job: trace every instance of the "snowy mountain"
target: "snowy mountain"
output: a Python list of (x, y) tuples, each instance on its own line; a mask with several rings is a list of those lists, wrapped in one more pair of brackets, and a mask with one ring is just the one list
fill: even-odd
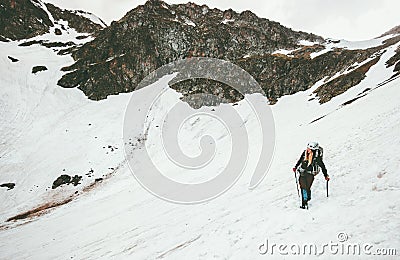
[[(232, 10), (224, 10), (213, 9), (191, 3), (175, 5), (169, 5), (159, 0), (151, 0), (127, 13), (123, 18), (101, 31), (97, 38), (72, 53), (75, 63), (62, 69), (68, 72), (57, 83), (64, 87), (79, 87), (90, 99), (99, 100), (114, 94), (131, 92), (143, 78), (155, 69), (170, 62), (185, 58), (196, 57), (208, 57), (228, 60), (249, 72), (260, 84), (270, 101), (274, 103), (279, 97), (308, 89), (322, 79), (327, 78), (327, 82), (316, 91), (323, 103), (359, 83), (371, 66), (377, 62), (385, 48), (400, 41), (398, 34), (389, 33), (370, 42), (349, 43), (345, 41), (326, 39), (312, 34), (294, 31), (268, 19), (258, 17), (250, 11), (239, 13)], [(189, 82), (171, 86), (186, 97), (196, 93), (207, 93), (221, 96), (233, 102), (243, 99), (239, 93), (225, 93), (226, 86), (219, 83), (205, 81)], [(347, 74), (339, 78), (340, 84), (332, 80), (337, 74)], [(366, 64), (360, 69), (353, 64)]]
[[(345, 234), (341, 244), (355, 243), (371, 245), (371, 254), (377, 253), (377, 249), (392, 248), (400, 252), (399, 229), (400, 160), (398, 156), (400, 144), (399, 64), (400, 36), (396, 30), (372, 40), (361, 42), (326, 39), (285, 29), (276, 23), (247, 14), (199, 7), (193, 4), (170, 6), (158, 1), (152, 1), (131, 11), (121, 20), (106, 28), (92, 15), (60, 9), (37, 0), (1, 2), (0, 33), (4, 40), (0, 42), (0, 123), (0, 199), (0, 259), (110, 259), (234, 259), (291, 258), (270, 250), (263, 255), (266, 243), (299, 244), (313, 243), (320, 246), (331, 241), (338, 242), (338, 234)], [(129, 27), (125, 35), (121, 28), (142, 19), (152, 26), (158, 24), (150, 20), (161, 15), (157, 11), (177, 14), (175, 25), (184, 36), (188, 29), (201, 27), (201, 13), (207, 11), (220, 19), (221, 26), (234, 34), (236, 27), (247, 22), (258, 28), (258, 23), (271, 23), (274, 30), (279, 28), (283, 38), (288, 40), (274, 47), (265, 39), (265, 45), (232, 48), (231, 61), (245, 69), (258, 80), (266, 95), (252, 94), (270, 105), (275, 121), (275, 152), (270, 168), (264, 180), (255, 189), (249, 190), (249, 182), (259, 158), (263, 137), (256, 118), (244, 99), (232, 98), (231, 103), (193, 109), (182, 100), (184, 96), (191, 96), (191, 84), (172, 89), (169, 85), (176, 75), (171, 74), (142, 89), (131, 92), (134, 87), (125, 88), (124, 65), (124, 56), (133, 64), (148, 56), (151, 66), (135, 72), (142, 76), (167, 62), (169, 45), (153, 40), (163, 48), (164, 61), (152, 64), (152, 47), (134, 57), (135, 46), (122, 57), (125, 45), (110, 52), (110, 46), (132, 36), (128, 30), (146, 32), (145, 27)], [(212, 117), (199, 116), (181, 127), (178, 144), (187, 155), (195, 156), (202, 152), (199, 143), (200, 136), (211, 135), (215, 141), (216, 149), (214, 159), (204, 167), (191, 174), (173, 164), (163, 152), (159, 126), (170, 125), (173, 120), (164, 116), (177, 104), (189, 109), (206, 113), (224, 113), (226, 106), (234, 110), (241, 116), (247, 132), (249, 153), (243, 174), (234, 186), (216, 199), (201, 204), (183, 205), (166, 202), (151, 194), (133, 177), (125, 155), (123, 133), (125, 114), (128, 104), (133, 104), (137, 112), (148, 106), (148, 97), (159, 92), (163, 94), (149, 112), (149, 119), (145, 121), (146, 139), (140, 139), (144, 131), (140, 126), (131, 133), (138, 138), (134, 151), (140, 153), (140, 145), (145, 146), (157, 166), (166, 176), (186, 182), (200, 182), (215, 177), (229, 160), (232, 144), (227, 129)], [(308, 211), (300, 210), (292, 168), (309, 140), (318, 140), (324, 148), (324, 158), (330, 176), (329, 197), (325, 197), (325, 180), (319, 174), (313, 185), (313, 198)], [(80, 89), (59, 87), (60, 81), (78, 83)], [(333, 253), (326, 251), (319, 259), (332, 259)], [(115, 84), (96, 86), (97, 79)], [(140, 169), (143, 162), (133, 157), (133, 163)], [(211, 30), (216, 27), (214, 19), (207, 19)], [(359, 255), (349, 257), (363, 259), (367, 256), (364, 251)], [(77, 28), (85, 22), (88, 16), (90, 21), (84, 28)], [(175, 59), (188, 57), (183, 54), (170, 56)], [(137, 34), (153, 39), (154, 34)], [(299, 257), (308, 260), (310, 255), (304, 254)], [(22, 8), (12, 14), (11, 8)], [(99, 101), (91, 93), (99, 93)], [(40, 17), (33, 24), (32, 17)], [(62, 15), (72, 16), (74, 21)], [(219, 57), (210, 52), (210, 57)]]
[(77, 11), (63, 10), (51, 4), (45, 3), (39, 0), (12, 0), (10, 1), (2, 1), (0, 7), (0, 14), (1, 12), (0, 22), (1, 26), (0, 31), (2, 41), (27, 39), (48, 32), (50, 28), (55, 31), (57, 35), (61, 35), (64, 32), (66, 32), (66, 26), (72, 28), (81, 33), (95, 33), (107, 25), (94, 15), (81, 11)]

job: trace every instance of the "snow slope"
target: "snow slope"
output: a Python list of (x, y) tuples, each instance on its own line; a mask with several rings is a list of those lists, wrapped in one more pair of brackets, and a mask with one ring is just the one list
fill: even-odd
[[(276, 150), (270, 170), (262, 183), (256, 189), (249, 191), (248, 186), (259, 149), (260, 133), (256, 126), (256, 119), (250, 116), (245, 101), (234, 107), (245, 118), (250, 140), (249, 160), (243, 175), (236, 185), (217, 199), (199, 205), (179, 205), (166, 202), (151, 195), (134, 179), (124, 160), (122, 131), (125, 108), (130, 98), (136, 99), (139, 110), (148, 92), (165, 88), (168, 77), (135, 93), (112, 96), (100, 102), (89, 101), (79, 90), (59, 88), (56, 84), (61, 75), (60, 68), (73, 62), (68, 56), (58, 56), (51, 50), (40, 46), (20, 47), (12, 43), (0, 43), (1, 70), (0, 109), (1, 124), (0, 165), (0, 183), (16, 182), (13, 190), (0, 189), (0, 259), (96, 259), (100, 258), (139, 259), (261, 259), (272, 256), (259, 254), (259, 246), (267, 240), (271, 243), (314, 243), (321, 245), (337, 238), (338, 232), (346, 232), (351, 243), (372, 243), (374, 249), (387, 247), (400, 249), (399, 231), (400, 227), (400, 138), (400, 79), (373, 90), (366, 96), (346, 106), (340, 105), (355, 97), (368, 87), (372, 88), (392, 75), (391, 68), (386, 69), (384, 63), (394, 53), (395, 47), (390, 47), (378, 63), (367, 74), (367, 78), (357, 86), (323, 105), (308, 100), (316, 86), (307, 91), (283, 97), (272, 107), (276, 126)], [(325, 195), (325, 183), (322, 176), (317, 176), (313, 186), (313, 198), (308, 211), (300, 210), (292, 168), (308, 140), (318, 140), (324, 148), (326, 165), (331, 178), (329, 199)], [(230, 144), (222, 126), (213, 123), (212, 133), (219, 140), (216, 160), (194, 177), (185, 176), (170, 165), (160, 153), (157, 131), (150, 131), (146, 145), (151, 148), (154, 159), (168, 176), (187, 181), (201, 181), (213, 177), (227, 158)], [(183, 151), (193, 155), (199, 152), (197, 137), (210, 132), (211, 119), (201, 117), (192, 128), (183, 128), (181, 143)], [(161, 113), (171, 104), (179, 102), (180, 95), (169, 89), (152, 112), (153, 124), (162, 123)], [(30, 218), (6, 222), (8, 218), (47, 203), (65, 202), (69, 202)], [(60, 174), (83, 175), (82, 183), (75, 187), (70, 185), (51, 190), (51, 184)], [(49, 70), (32, 75), (31, 70), (34, 65), (46, 65)], [(20, 59), (12, 64), (7, 55)], [(331, 259), (332, 255), (328, 253), (318, 259)], [(280, 254), (274, 254), (271, 259), (282, 258)], [(84, 175), (93, 169), (92, 177)], [(94, 178), (105, 178), (95, 183)]]
[(335, 49), (336, 48), (341, 48), (350, 50), (361, 49), (366, 49), (376, 47), (382, 45), (385, 41), (385, 40), (389, 39), (395, 35), (388, 35), (386, 36), (369, 40), (359, 41), (348, 41), (343, 39), (339, 40), (328, 39), (326, 44), (325, 42), (324, 46), (325, 44), (325, 49), (315, 53), (312, 53), (310, 56), (312, 59)]
[[(310, 53), (311, 59), (315, 59), (314, 58), (334, 50), (337, 49), (345, 49), (349, 50), (366, 49), (376, 47), (382, 45), (387, 40), (396, 36), (395, 34), (392, 34), (369, 40), (357, 41), (349, 41), (342, 39), (340, 40), (327, 38), (325, 42), (321, 43), (317, 42), (312, 42), (304, 40), (300, 40), (297, 45), (306, 46), (322, 45), (325, 48), (319, 51)], [(280, 49), (273, 52), (272, 54), (282, 54), (290, 57), (294, 56), (291, 54), (296, 51), (301, 49), (303, 47), (300, 47), (296, 49)]]

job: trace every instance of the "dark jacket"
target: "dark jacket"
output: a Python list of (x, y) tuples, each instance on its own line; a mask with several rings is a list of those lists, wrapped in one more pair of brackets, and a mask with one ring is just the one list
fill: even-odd
[(325, 177), (328, 176), (326, 167), (325, 166), (324, 162), (323, 162), (321, 153), (317, 153), (319, 154), (313, 156), (312, 163), (309, 165), (307, 165), (307, 161), (305, 161), (305, 155), (306, 151), (303, 151), (303, 152), (300, 157), (295, 166), (296, 169), (300, 164), (302, 168), (308, 172), (312, 172), (315, 168), (313, 167), (319, 166), (322, 170), (323, 174)]

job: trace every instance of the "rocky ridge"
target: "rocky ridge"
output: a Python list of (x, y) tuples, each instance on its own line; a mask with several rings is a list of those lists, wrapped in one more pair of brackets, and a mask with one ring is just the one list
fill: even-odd
[[(314, 58), (310, 55), (325, 49), (326, 40), (316, 35), (294, 31), (279, 24), (257, 16), (249, 11), (238, 13), (232, 10), (211, 9), (204, 5), (200, 6), (192, 3), (175, 5), (170, 5), (158, 0), (150, 0), (144, 5), (139, 6), (129, 12), (120, 20), (100, 32), (96, 38), (72, 53), (76, 63), (63, 69), (68, 73), (61, 78), (58, 85), (65, 87), (79, 87), (90, 99), (97, 100), (104, 99), (109, 95), (133, 91), (139, 82), (152, 71), (170, 62), (191, 57), (210, 57), (231, 61), (247, 71), (257, 80), (272, 103), (276, 102), (279, 97), (307, 89), (323, 78), (328, 80), (338, 73), (346, 73), (347, 75), (326, 84), (316, 91), (321, 102), (325, 102), (361, 81), (372, 64), (359, 69), (353, 64), (360, 64), (373, 57), (376, 64), (384, 48), (399, 41), (396, 37), (380, 46), (367, 49), (351, 50), (336, 48)], [(204, 80), (189, 80), (172, 86), (186, 97), (198, 93), (209, 93), (233, 102), (241, 99), (242, 95), (221, 83)], [(290, 50), (288, 54), (275, 53), (281, 49)], [(356, 69), (355, 73), (347, 73)]]
[[(232, 62), (245, 70), (255, 78), (272, 104), (278, 101), (279, 97), (308, 89), (321, 79), (325, 81), (315, 92), (321, 104), (361, 82), (371, 67), (378, 62), (386, 48), (399, 42), (398, 26), (381, 36), (382, 44), (362, 49), (349, 49), (340, 46), (340, 41), (331, 40), (309, 33), (294, 31), (276, 22), (261, 18), (249, 11), (239, 13), (230, 9), (224, 11), (193, 3), (170, 5), (160, 0), (150, 0), (128, 12), (123, 18), (107, 27), (100, 19), (90, 19), (90, 14), (80, 11), (63, 10), (51, 4), (45, 4), (38, 0), (16, 0), (2, 2), (0, 12), (0, 39), (4, 41), (26, 39), (52, 31), (56, 35), (64, 35), (65, 25), (83, 34), (76, 37), (77, 40), (88, 39), (78, 44), (74, 41), (57, 42), (38, 39), (23, 41), (20, 45), (25, 47), (36, 43), (56, 50), (60, 55), (71, 54), (76, 63), (62, 69), (67, 73), (57, 82), (60, 86), (68, 88), (79, 87), (91, 100), (101, 100), (109, 96), (133, 91), (142, 80), (157, 68), (174, 61), (194, 57), (206, 57), (222, 59)], [(183, 99), (195, 107), (202, 106), (192, 96), (199, 93), (205, 93), (217, 96), (229, 102), (234, 102), (244, 98), (241, 93), (222, 83), (205, 79), (187, 80), (170, 86), (183, 94)], [(400, 74), (400, 46), (394, 56), (387, 61), (387, 67), (393, 67), (393, 77)], [(219, 101), (211, 100), (206, 105), (216, 105)], [(329, 44), (339, 44), (328, 50)], [(216, 68), (215, 72), (223, 73)]]
[(95, 34), (107, 26), (99, 19), (100, 22), (96, 22), (87, 17), (94, 16), (88, 13), (80, 11), (63, 10), (51, 4), (46, 4), (39, 0), (0, 0), (0, 39), (3, 41), (28, 39), (40, 35), (47, 33), (52, 29), (56, 30), (55, 26), (59, 25), (62, 30), (57, 30), (56, 34), (61, 35), (63, 30), (65, 30), (65, 21), (69, 27), (74, 29), (80, 33)]

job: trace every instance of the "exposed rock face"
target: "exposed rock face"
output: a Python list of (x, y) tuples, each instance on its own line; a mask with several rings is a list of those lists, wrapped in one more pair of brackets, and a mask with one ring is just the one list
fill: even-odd
[(72, 177), (68, 175), (64, 174), (62, 175), (61, 175), (53, 182), (52, 189), (55, 189), (60, 186), (64, 184), (68, 184), (66, 185), (73, 184), (74, 186), (78, 186), (76, 185), (80, 184), (80, 180), (82, 179), (82, 176), (80, 176), (76, 175)]
[(242, 60), (238, 61), (238, 65), (250, 72), (260, 84), (263, 88), (266, 94), (270, 99), (272, 103), (276, 102), (277, 98), (286, 95), (306, 90), (320, 80), (326, 78), (332, 78), (336, 73), (340, 73), (344, 72), (348, 69), (356, 62), (361, 62), (367, 59), (374, 51), (373, 49), (369, 50), (350, 50), (338, 49), (312, 59), (308, 59), (303, 57), (283, 57), (271, 55), (250, 59)]
[(389, 59), (386, 64), (388, 68), (389, 67), (395, 65), (393, 71), (396, 72), (397, 72), (395, 76), (400, 75), (400, 45), (396, 50), (396, 54)]
[[(310, 54), (323, 50), (324, 39), (316, 35), (294, 31), (269, 20), (258, 17), (249, 11), (238, 13), (231, 10), (223, 11), (193, 4), (170, 5), (158, 0), (150, 0), (145, 5), (135, 8), (119, 21), (100, 32), (95, 40), (84, 45), (73, 53), (76, 63), (62, 70), (69, 72), (60, 79), (58, 85), (65, 87), (79, 87), (90, 99), (97, 100), (104, 99), (109, 95), (133, 91), (139, 82), (152, 71), (170, 62), (191, 57), (212, 57), (231, 61), (246, 70), (257, 80), (272, 103), (276, 102), (280, 96), (305, 90), (323, 78), (332, 78), (336, 73), (351, 70), (353, 64), (363, 62), (373, 55), (379, 55), (380, 47), (363, 50), (355, 50), (335, 49), (311, 60)], [(242, 95), (221, 83), (205, 80), (189, 80), (171, 86), (187, 97), (195, 93), (211, 93), (232, 102), (242, 99)], [(371, 66), (366, 66), (347, 76), (325, 85), (316, 93), (321, 97), (321, 102), (325, 102), (334, 96), (359, 83)], [(290, 55), (272, 54), (279, 49), (293, 50)], [(311, 46), (300, 46), (299, 40), (306, 40), (316, 43)], [(399, 41), (395, 38), (390, 44)]]
[(9, 188), (6, 190), (10, 190), (14, 189), (15, 185), (15, 183), (2, 183), (4, 184), (0, 184), (0, 188), (1, 187)]
[(380, 57), (378, 57), (368, 62), (356, 69), (346, 74), (340, 76), (332, 80), (318, 88), (315, 92), (320, 98), (320, 103), (324, 103), (328, 101), (332, 98), (338, 95), (343, 93), (347, 90), (353, 86), (358, 84), (366, 77), (365, 75), (373, 65), (374, 65), (379, 61)]
[(68, 21), (69, 27), (76, 29), (77, 32), (82, 33), (87, 33), (94, 34), (106, 26), (104, 22), (99, 19), (99, 23), (95, 23), (82, 15), (90, 15), (92, 14), (81, 11), (63, 10), (51, 4), (47, 3), (46, 6), (51, 13), (55, 20), (61, 20)]
[(48, 70), (46, 66), (42, 66), (43, 65), (39, 66), (36, 66), (32, 68), (32, 73), (35, 74), (38, 72), (44, 71)]
[(18, 59), (11, 56), (8, 56), (8, 57), (11, 61), (12, 62), (14, 63), (20, 61)]
[[(363, 79), (370, 66), (356, 69), (359, 73), (350, 74), (352, 66), (355, 62), (361, 62), (365, 60), (377, 51), (377, 47), (366, 50), (348, 50), (340, 49), (326, 53), (311, 60), (309, 55), (299, 51), (299, 56), (290, 57), (283, 55), (273, 55), (269, 54), (235, 60), (235, 63), (250, 73), (257, 81), (262, 86), (265, 93), (269, 98), (272, 104), (276, 102), (278, 97), (306, 90), (318, 81), (325, 78), (329, 79), (339, 72), (346, 73), (342, 78), (345, 79), (351, 78), (351, 75), (357, 75), (358, 81), (354, 80), (346, 81), (347, 85), (337, 84), (324, 84), (321, 89), (329, 89), (329, 95), (322, 91), (315, 92), (321, 97), (321, 102), (325, 102), (337, 95), (342, 93), (349, 88), (357, 84)], [(240, 100), (244, 97), (232, 88), (221, 83), (208, 80), (196, 79), (172, 85), (172, 87), (184, 95), (183, 99), (189, 103), (194, 107), (199, 107), (200, 103), (191, 102), (189, 96), (200, 93), (211, 93), (231, 102), (235, 102)], [(208, 105), (216, 105), (215, 101), (206, 103)], [(377, 55), (376, 62), (380, 55)]]
[[(73, 42), (55, 42), (38, 39), (22, 42), (20, 46), (39, 44), (56, 50), (60, 55), (71, 54), (76, 62), (63, 70), (67, 72), (57, 83), (64, 88), (79, 87), (90, 99), (97, 100), (103, 99), (110, 95), (133, 91), (141, 80), (154, 70), (173, 61), (194, 57), (211, 57), (230, 61), (249, 72), (258, 82), (271, 103), (275, 103), (279, 97), (308, 89), (321, 79), (325, 79), (326, 83), (315, 92), (323, 103), (361, 82), (367, 71), (378, 61), (382, 49), (400, 41), (397, 27), (383, 35), (394, 35), (381, 46), (364, 50), (350, 50), (337, 48), (313, 58), (317, 52), (324, 50), (327, 42), (334, 42), (312, 34), (294, 31), (275, 22), (258, 17), (250, 11), (238, 13), (230, 9), (223, 11), (193, 4), (169, 5), (159, 0), (152, 0), (130, 11), (120, 20), (103, 29), (104, 23), (99, 19), (94, 19), (86, 12), (63, 10), (51, 4), (44, 4), (39, 0), (16, 0), (3, 2), (0, 8), (0, 40), (29, 38), (53, 30), (55, 35), (63, 35), (65, 23), (60, 21), (68, 21), (68, 26), (80, 32), (90, 34), (96, 38), (82, 46)], [(244, 98), (240, 93), (228, 86), (212, 80), (196, 79), (178, 83), (171, 86), (184, 95), (183, 99), (194, 106), (199, 106), (191, 96), (197, 93), (205, 93), (212, 94), (230, 102), (234, 102)], [(393, 66), (395, 72), (400, 73), (399, 51), (388, 61), (387, 66)], [(338, 78), (332, 78), (338, 73), (346, 74)], [(80, 35), (76, 39), (84, 39), (88, 35)], [(209, 105), (215, 105), (217, 101), (211, 99)], [(290, 50), (286, 52), (274, 52), (280, 49)], [(353, 64), (364, 64), (362, 67)]]
[(6, 42), (6, 39), (15, 40), (25, 39), (40, 35), (49, 32), (50, 27), (52, 27), (60, 20), (68, 21), (68, 26), (75, 29), (79, 32), (91, 33), (95, 33), (102, 29), (106, 24), (96, 23), (85, 17), (88, 13), (76, 11), (63, 10), (51, 4), (45, 4), (39, 0), (0, 0), (0, 39)]
[(239, 14), (231, 10), (223, 11), (193, 4), (177, 5), (168, 5), (161, 1), (149, 1), (144, 6), (140, 6), (130, 12), (118, 22), (113, 22), (111, 26), (100, 32), (96, 39), (76, 51), (73, 56), (77, 62), (64, 70), (68, 71), (77, 70), (64, 76), (59, 82), (60, 86), (69, 87), (79, 86), (92, 99), (102, 99), (111, 94), (132, 91), (141, 80), (152, 71), (165, 64), (183, 58), (199, 56), (219, 58), (235, 62), (245, 56), (266, 55), (277, 49), (283, 48), (290, 49), (298, 47), (298, 40), (305, 40), (323, 42), (322, 38), (311, 34), (293, 31), (275, 22), (260, 18), (248, 11)]
[(400, 34), (400, 25), (398, 26), (396, 26), (380, 36), (381, 37), (393, 34)]
[(45, 11), (41, 6), (39, 1), (35, 0), (17, 0), (13, 1), (5, 0), (0, 0), (0, 35), (11, 40), (17, 40), (29, 38), (46, 33), (53, 24)]

